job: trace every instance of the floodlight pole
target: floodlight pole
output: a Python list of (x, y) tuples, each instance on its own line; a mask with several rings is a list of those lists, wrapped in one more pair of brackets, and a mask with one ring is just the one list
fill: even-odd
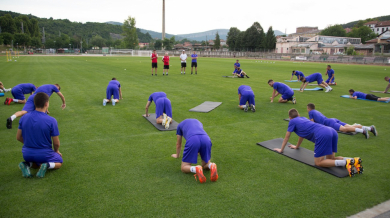
[(165, 36), (165, 0), (163, 0), (162, 15), (162, 40), (164, 40)]

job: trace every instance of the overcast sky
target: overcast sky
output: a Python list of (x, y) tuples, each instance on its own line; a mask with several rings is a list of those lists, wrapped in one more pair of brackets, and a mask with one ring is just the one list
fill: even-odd
[[(181, 34), (201, 32), (214, 29), (227, 29), (234, 27), (245, 30), (257, 21), (267, 30), (271, 26), (276, 30), (289, 33), (294, 33), (297, 26), (317, 26), (322, 29), (329, 25), (345, 23), (356, 20), (380, 16), (389, 15), (389, 0), (377, 0), (372, 2), (360, 0), (329, 0), (319, 1), (297, 0), (265, 0), (238, 0), (234, 1), (196, 0), (188, 1), (180, 0), (166, 0), (166, 33), (175, 34)], [(122, 22), (129, 16), (136, 17), (136, 27), (159, 32), (162, 32), (162, 0), (112, 0), (108, 1), (76, 0), (59, 1), (55, 0), (0, 0), (0, 10), (12, 11), (24, 14), (31, 14), (41, 18), (67, 19), (78, 22), (98, 22), (115, 21)]]

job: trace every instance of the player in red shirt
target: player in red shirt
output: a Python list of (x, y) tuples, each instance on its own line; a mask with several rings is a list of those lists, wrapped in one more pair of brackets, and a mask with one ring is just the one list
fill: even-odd
[(155, 68), (155, 74), (157, 77), (157, 60), (158, 56), (155, 49), (154, 51), (153, 49), (153, 52), (150, 57), (151, 57), (152, 63), (152, 67), (151, 72), (153, 77), (153, 68)]
[(169, 67), (169, 63), (170, 57), (169, 57), (167, 52), (166, 51), (164, 58), (163, 56), (162, 61), (164, 62), (163, 77), (165, 72), (166, 72), (167, 77), (168, 75)]

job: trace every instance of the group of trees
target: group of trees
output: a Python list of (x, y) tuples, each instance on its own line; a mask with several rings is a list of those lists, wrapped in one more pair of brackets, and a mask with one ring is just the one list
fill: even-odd
[(369, 21), (373, 21), (375, 19), (368, 19), (366, 20), (359, 20), (353, 27), (351, 32), (347, 33), (343, 26), (341, 25), (336, 25), (330, 26), (326, 28), (320, 32), (320, 35), (330, 36), (347, 37), (361, 38), (361, 42), (364, 43), (369, 40), (376, 38), (378, 36), (368, 27), (363, 25)]
[(235, 27), (231, 27), (228, 33), (227, 38), (227, 43), (231, 51), (244, 51), (242, 50), (256, 51), (268, 49), (274, 49), (276, 46), (276, 38), (273, 31), (272, 26), (268, 29), (267, 33), (264, 33), (263, 29), (259, 23), (255, 22), (255, 23), (245, 31), (241, 31)]

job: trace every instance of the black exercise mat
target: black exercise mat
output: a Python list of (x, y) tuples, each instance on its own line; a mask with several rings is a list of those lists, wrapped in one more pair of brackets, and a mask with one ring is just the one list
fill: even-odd
[[(348, 135), (355, 135), (358, 133), (356, 132), (344, 132), (338, 131), (336, 132)], [(290, 121), (290, 118), (287, 118), (285, 119), (282, 120), (289, 121)]]
[(149, 117), (145, 117), (151, 124), (155, 126), (158, 130), (163, 131), (169, 131), (176, 130), (178, 125), (180, 124), (173, 120), (172, 121), (172, 122), (169, 127), (169, 129), (165, 129), (165, 127), (160, 124), (157, 124), (156, 121), (156, 114), (154, 113), (152, 114), (148, 114), (150, 115)]
[(223, 76), (221, 77), (228, 78), (244, 78), (244, 77), (230, 76)]
[[(284, 150), (281, 154), (288, 157), (300, 162), (316, 168), (323, 171), (331, 174), (335, 176), (340, 178), (349, 176), (348, 170), (344, 167), (337, 167), (325, 168), (314, 165), (314, 152), (305, 148), (301, 147), (298, 149), (292, 149), (287, 146), (291, 143), (287, 143), (287, 144)], [(272, 149), (279, 148), (281, 148), (283, 142), (283, 138), (279, 138), (259, 143), (256, 144), (259, 145), (275, 152), (277, 152)]]
[(205, 102), (189, 110), (189, 111), (194, 112), (201, 112), (205, 113), (209, 112), (213, 110), (217, 107), (223, 103), (221, 102), (217, 102), (205, 101)]
[(387, 92), (383, 93), (383, 91), (379, 91), (371, 90), (370, 92), (376, 93), (389, 94), (390, 94), (390, 92)]

